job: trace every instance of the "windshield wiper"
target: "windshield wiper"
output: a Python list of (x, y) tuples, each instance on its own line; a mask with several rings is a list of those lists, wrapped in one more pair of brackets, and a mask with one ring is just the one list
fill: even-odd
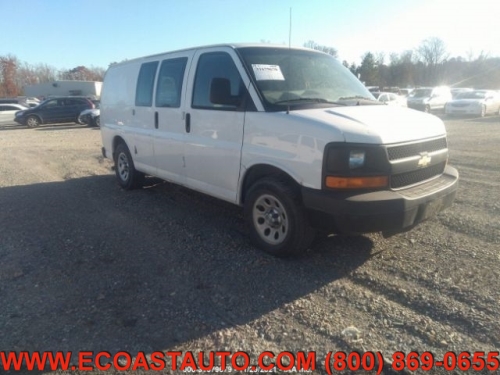
[(379, 100), (369, 98), (362, 96), (354, 96), (350, 97), (342, 97), (337, 100), (342, 101), (347, 101), (354, 100), (357, 106), (364, 105), (385, 105), (384, 103), (377, 101)]
[(275, 104), (293, 103), (302, 102), (310, 102), (321, 103), (332, 104), (336, 105), (347, 106), (347, 105), (348, 104), (334, 101), (329, 101), (325, 99), (321, 98), (308, 98), (300, 97), (302, 98), (297, 98), (282, 100), (272, 103)]
[(349, 97), (342, 97), (337, 100), (352, 100), (361, 99), (371, 101), (376, 101), (376, 100), (362, 96), (353, 96)]

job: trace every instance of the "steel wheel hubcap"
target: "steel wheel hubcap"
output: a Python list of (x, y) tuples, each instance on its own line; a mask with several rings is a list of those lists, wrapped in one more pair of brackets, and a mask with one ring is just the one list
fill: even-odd
[(284, 207), (280, 201), (275, 197), (271, 195), (261, 195), (256, 201), (253, 208), (253, 219), (254, 225), (260, 237), (266, 242), (270, 244), (275, 245), (282, 243), (285, 239), (289, 230), (288, 217)]
[(123, 181), (127, 181), (129, 174), (129, 164), (127, 156), (123, 153), (120, 153), (118, 157), (118, 161), (117, 166), (120, 177)]

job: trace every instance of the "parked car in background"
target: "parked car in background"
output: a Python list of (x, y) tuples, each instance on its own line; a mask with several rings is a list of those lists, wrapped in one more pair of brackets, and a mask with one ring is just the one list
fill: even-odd
[(496, 91), (490, 90), (475, 90), (470, 92), (463, 92), (457, 95), (456, 99), (451, 101), (446, 104), (445, 111), (446, 115), (475, 115), (483, 117), (488, 114), (500, 114), (500, 96)]
[(35, 107), (17, 112), (15, 116), (15, 121), (20, 124), (30, 127), (36, 127), (42, 124), (51, 123), (78, 122), (78, 118), (83, 110), (87, 109), (96, 108), (93, 102), (87, 98), (81, 97), (59, 97), (57, 98), (51, 98), (44, 101)]
[(96, 108), (91, 109), (87, 109), (81, 112), (78, 119), (78, 122), (82, 124), (86, 124), (92, 127), (100, 127), (100, 103), (98, 100), (92, 101), (94, 103), (95, 107)]
[(383, 87), (381, 91), (384, 92), (388, 92), (393, 93), (399, 95), (400, 95), (401, 91), (399, 87), (393, 86), (391, 87)]
[(28, 108), (19, 104), (9, 103), (0, 103), (0, 124), (3, 124), (14, 123), (15, 114), (20, 111), (28, 109)]
[(405, 97), (396, 94), (391, 92), (381, 92), (377, 99), (381, 102), (388, 105), (392, 105), (404, 107), (407, 107), (407, 101)]
[(429, 87), (419, 88), (415, 89), (412, 93), (407, 99), (407, 107), (427, 112), (429, 113), (433, 111), (440, 110), (444, 110), (445, 105), (448, 101), (452, 100), (451, 92), (449, 88), (445, 86), (438, 87)]
[(405, 89), (400, 89), (400, 95), (406, 97), (407, 97), (415, 90), (412, 88), (407, 88)]
[(375, 98), (379, 98), (378, 97), (381, 91), (379, 87), (377, 86), (366, 86), (366, 87)]
[(18, 104), (27, 107), (27, 108), (36, 106), (40, 104), (40, 100), (34, 97), (18, 96), (19, 97), (4, 98), (0, 98), (0, 104)]
[(450, 90), (452, 94), (452, 98), (454, 99), (460, 94), (466, 92), (471, 92), (475, 90), (472, 88), (452, 88)]

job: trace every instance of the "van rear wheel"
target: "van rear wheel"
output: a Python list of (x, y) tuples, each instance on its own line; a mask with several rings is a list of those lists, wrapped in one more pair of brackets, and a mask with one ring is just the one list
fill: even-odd
[(139, 187), (142, 185), (144, 178), (144, 174), (136, 170), (128, 147), (122, 143), (117, 146), (115, 153), (115, 171), (118, 182), (121, 187), (127, 190), (131, 190)]
[(273, 178), (264, 178), (253, 185), (247, 193), (245, 201), (245, 217), (249, 229), (251, 242), (257, 247), (272, 255), (282, 257), (300, 253), (306, 250), (314, 238), (314, 231), (309, 225), (306, 214), (297, 189), (280, 180)]

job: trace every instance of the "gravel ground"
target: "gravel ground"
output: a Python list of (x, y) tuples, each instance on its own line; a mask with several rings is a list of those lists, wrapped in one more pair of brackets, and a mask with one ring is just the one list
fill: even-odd
[[(500, 272), (500, 118), (496, 116), (482, 119), (445, 119), (449, 135), (450, 163), (458, 168), (462, 178), (455, 205), (412, 231), (386, 239), (377, 234), (354, 237), (331, 236), (319, 238), (304, 256), (288, 260), (276, 259), (253, 248), (248, 241), (240, 208), (152, 178), (145, 189), (129, 192), (119, 189), (109, 163), (100, 156), (100, 130), (67, 124), (28, 129), (13, 125), (0, 126), (0, 351), (127, 351), (131, 353), (173, 350), (243, 350), (255, 355), (264, 351), (316, 351), (318, 362), (316, 374), (325, 374), (323, 361), (328, 351), (382, 351), (388, 360), (394, 351), (432, 351), (439, 359), (447, 352), (500, 350), (500, 293), (498, 283)], [(384, 374), (391, 374), (390, 365), (384, 366)]]

